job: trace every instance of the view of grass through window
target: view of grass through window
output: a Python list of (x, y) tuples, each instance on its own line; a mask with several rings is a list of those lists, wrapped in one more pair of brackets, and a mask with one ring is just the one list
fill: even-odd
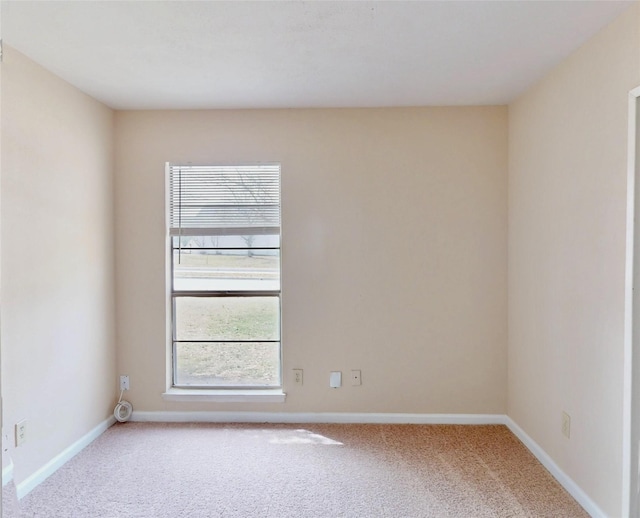
[[(277, 386), (280, 378), (280, 342), (263, 342), (258, 340), (280, 340), (279, 315), (279, 297), (215, 297), (185, 296), (175, 298), (175, 332), (178, 342), (175, 349), (176, 359), (175, 384), (189, 386)], [(251, 282), (253, 287), (272, 287), (268, 283), (279, 283), (279, 257), (275, 255), (258, 255), (261, 250), (253, 250), (251, 254), (240, 255), (236, 252), (205, 253), (196, 249), (175, 250), (174, 261), (174, 285), (189, 289), (202, 289), (223, 286), (227, 282)], [(233, 342), (233, 340), (251, 340), (251, 342)]]

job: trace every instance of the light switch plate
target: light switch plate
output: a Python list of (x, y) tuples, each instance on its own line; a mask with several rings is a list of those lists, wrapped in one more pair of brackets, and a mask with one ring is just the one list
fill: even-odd
[(330, 387), (333, 388), (337, 388), (341, 387), (342, 380), (341, 379), (341, 371), (332, 371), (330, 374)]

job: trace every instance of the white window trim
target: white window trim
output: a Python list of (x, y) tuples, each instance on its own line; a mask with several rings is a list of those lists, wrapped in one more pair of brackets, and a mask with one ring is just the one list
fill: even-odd
[[(173, 255), (172, 238), (176, 233), (169, 229), (165, 248), (168, 252), (167, 259), (167, 289), (167, 313), (172, 316), (168, 321), (168, 349), (170, 374), (166, 391), (161, 395), (165, 401), (182, 402), (220, 402), (233, 403), (237, 402), (256, 403), (285, 403), (286, 395), (283, 390), (284, 381), (282, 340), (280, 336), (280, 386), (270, 388), (234, 387), (228, 389), (217, 387), (182, 387), (173, 385), (175, 365), (173, 355), (173, 331), (171, 322), (173, 317), (172, 299), (173, 295), (172, 278), (172, 259)], [(171, 228), (170, 206), (170, 178), (169, 171), (172, 164), (168, 162), (165, 165), (165, 179), (166, 183), (165, 198), (167, 228)], [(223, 235), (227, 233), (224, 229), (213, 232), (202, 229), (182, 229), (176, 235)], [(257, 234), (271, 233), (275, 227), (251, 227), (251, 231)], [(259, 165), (271, 165), (280, 167), (280, 163), (263, 163)], [(246, 229), (234, 229), (239, 232)], [(281, 226), (279, 225), (278, 230), (281, 234)]]
[(237, 403), (284, 403), (287, 395), (280, 389), (226, 389), (178, 388), (172, 387), (162, 394), (162, 398), (166, 401), (181, 402), (214, 402)]

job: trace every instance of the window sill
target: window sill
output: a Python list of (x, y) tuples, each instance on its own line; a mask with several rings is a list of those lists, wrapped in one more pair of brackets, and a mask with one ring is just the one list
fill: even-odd
[(162, 398), (167, 401), (186, 402), (221, 402), (234, 403), (238, 402), (255, 403), (281, 403), (285, 402), (286, 394), (280, 389), (269, 389), (265, 390), (247, 389), (224, 390), (206, 389), (191, 389), (171, 388), (162, 394)]

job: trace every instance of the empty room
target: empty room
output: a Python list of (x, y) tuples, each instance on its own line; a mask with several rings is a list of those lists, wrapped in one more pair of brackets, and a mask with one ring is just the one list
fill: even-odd
[(24, 1), (0, 2), (0, 310), (3, 515), (11, 517), (524, 517), (551, 516), (638, 517), (640, 422), (640, 362), (634, 361), (634, 273), (635, 141), (640, 80), (640, 3), (633, 1)]

